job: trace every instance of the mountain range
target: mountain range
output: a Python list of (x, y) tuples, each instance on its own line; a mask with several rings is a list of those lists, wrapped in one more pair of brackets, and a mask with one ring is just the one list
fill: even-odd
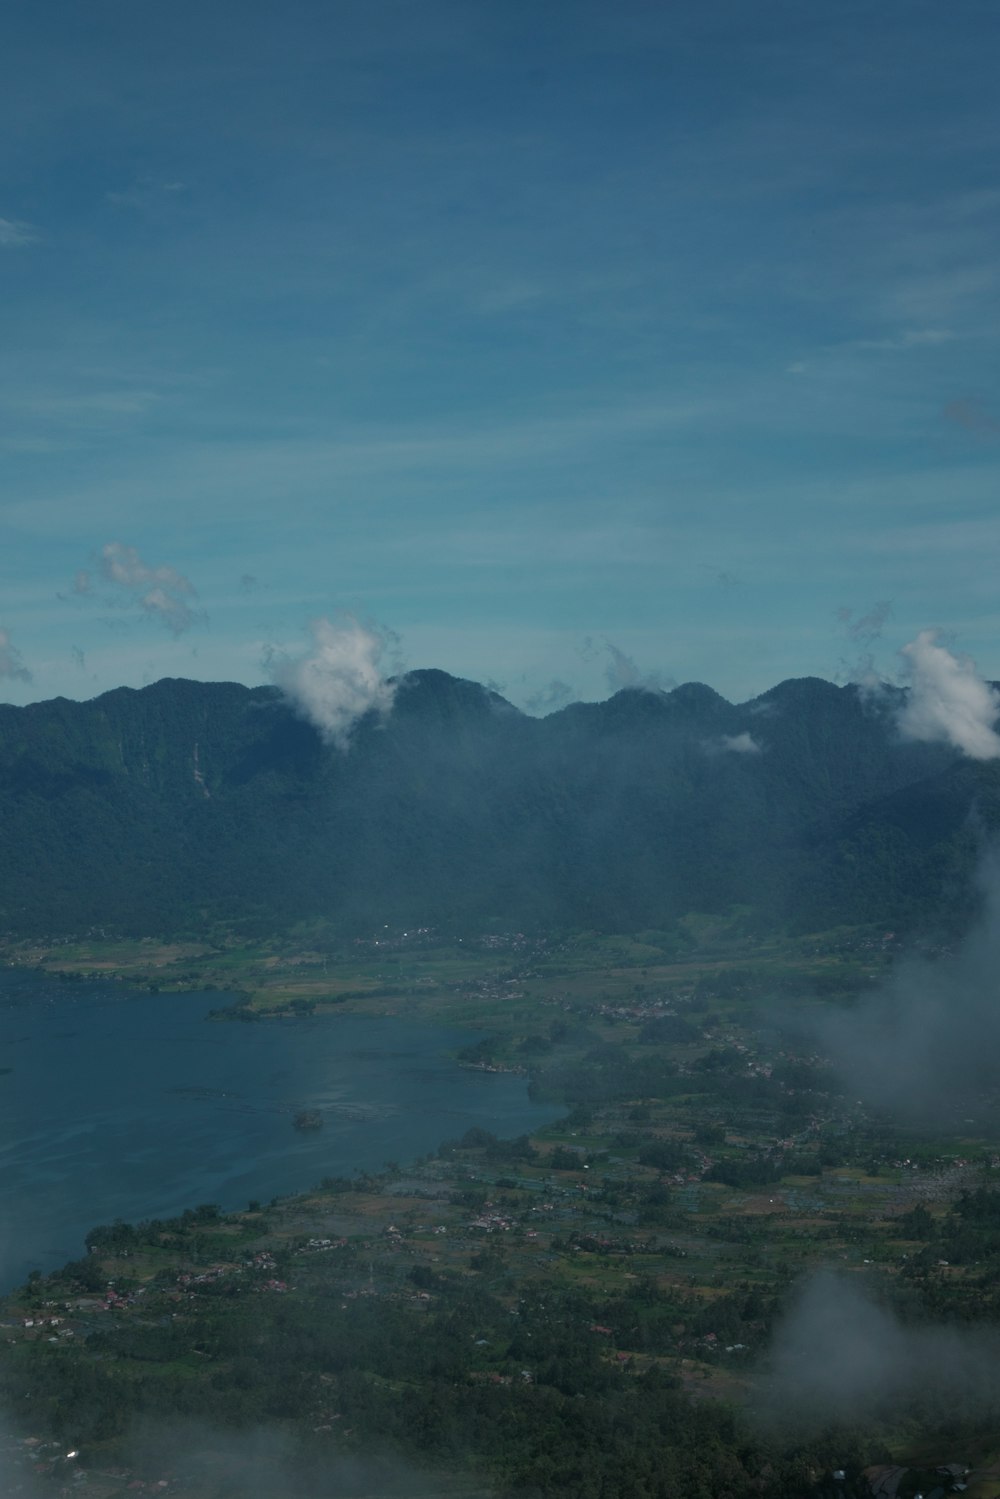
[(704, 684), (688, 684), (666, 693), (629, 687), (602, 703), (576, 703), (542, 718), (530, 717), (478, 683), (423, 669), (399, 680), (390, 713), (362, 717), (346, 751), (326, 743), (275, 688), (167, 679), (139, 690), (120, 688), (82, 704), (61, 698), (25, 707), (0, 706), (0, 927), (11, 934), (105, 932), (159, 935), (223, 925), (258, 933), (320, 920), (345, 933), (383, 923), (670, 930), (685, 913), (739, 912), (748, 926), (810, 928), (871, 921), (904, 925), (965, 896), (982, 839), (1000, 822), (1000, 774), (995, 763), (976, 764), (946, 746), (904, 742), (896, 728), (899, 692), (870, 693), (812, 678), (786, 681), (746, 704), (732, 705)]

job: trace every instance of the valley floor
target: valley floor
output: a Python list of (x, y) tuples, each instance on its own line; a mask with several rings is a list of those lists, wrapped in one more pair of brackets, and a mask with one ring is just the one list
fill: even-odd
[[(957, 1123), (934, 1134), (904, 1129), (860, 1105), (809, 1039), (808, 1016), (818, 1005), (844, 1005), (882, 974), (895, 949), (888, 936), (856, 931), (751, 946), (704, 922), (683, 954), (661, 951), (653, 937), (535, 939), (499, 933), (439, 945), (431, 933), (388, 933), (348, 952), (88, 943), (7, 951), (82, 982), (90, 972), (170, 987), (218, 985), (222, 1018), (278, 1024), (281, 1009), (386, 1013), (479, 1027), (483, 1037), (457, 1058), (461, 1066), (523, 1070), (537, 1093), (564, 1101), (566, 1119), (529, 1140), (501, 1141), (475, 1130), (422, 1161), (389, 1163), (375, 1176), (323, 1181), (310, 1193), (226, 1214), (206, 1204), (173, 1221), (95, 1228), (87, 1258), (23, 1288), (4, 1305), (0, 1378), (15, 1429), (5, 1437), (10, 1471), (53, 1492), (85, 1491), (100, 1499), (127, 1492), (245, 1493), (298, 1495), (357, 1494), (535, 1495), (581, 1499), (854, 1495), (962, 1484), (977, 1499), (1000, 1495), (997, 1411), (958, 1411), (937, 1397), (795, 1424), (758, 1415), (771, 1345), (805, 1276), (822, 1266), (867, 1287), (905, 1318), (990, 1327), (1000, 1318), (1000, 1139), (990, 1127)], [(821, 1364), (833, 1351), (817, 1345), (804, 1360)]]

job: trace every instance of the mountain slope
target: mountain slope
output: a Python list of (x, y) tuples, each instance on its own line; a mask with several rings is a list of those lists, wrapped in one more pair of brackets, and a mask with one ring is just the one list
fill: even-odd
[(749, 906), (763, 919), (829, 925), (837, 920), (904, 920), (933, 904), (946, 886), (964, 877), (974, 852), (970, 818), (992, 827), (1000, 818), (1000, 786), (994, 766), (975, 766), (942, 747), (901, 743), (888, 700), (874, 705), (855, 690), (812, 679), (785, 682), (751, 703), (734, 706), (700, 683), (662, 694), (628, 688), (601, 704), (575, 704), (543, 719), (530, 719), (485, 687), (425, 670), (402, 679), (388, 718), (362, 720), (347, 753), (325, 745), (272, 688), (165, 680), (143, 690), (120, 689), (81, 705), (61, 699), (24, 708), (0, 707), (0, 925), (14, 932), (106, 930), (165, 932), (217, 921), (267, 929), (316, 916), (348, 929), (378, 921), (449, 924), (495, 919), (514, 924), (606, 927), (667, 926), (687, 911)]

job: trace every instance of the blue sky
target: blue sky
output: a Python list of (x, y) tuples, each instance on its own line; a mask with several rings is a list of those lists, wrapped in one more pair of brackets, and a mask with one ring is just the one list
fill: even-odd
[(737, 700), (791, 675), (845, 676), (868, 650), (891, 673), (898, 648), (928, 627), (1000, 678), (1000, 119), (995, 80), (1000, 11), (977, 0), (699, 1), (348, 0), (147, 4), (10, 1), (0, 26), (0, 699), (80, 697), (166, 675), (256, 682), (307, 645), (309, 621), (347, 610), (391, 635), (386, 661), (486, 679), (534, 710), (636, 681), (703, 680)]

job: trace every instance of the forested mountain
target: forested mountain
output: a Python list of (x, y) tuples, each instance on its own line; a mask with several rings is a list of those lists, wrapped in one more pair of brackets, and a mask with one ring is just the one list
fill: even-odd
[(346, 752), (324, 743), (273, 688), (165, 680), (141, 690), (119, 689), (84, 704), (63, 700), (0, 709), (0, 926), (12, 932), (78, 932), (89, 927), (157, 934), (219, 922), (261, 931), (319, 917), (346, 931), (378, 921), (456, 925), (468, 921), (619, 929), (668, 928), (684, 913), (748, 907), (747, 920), (804, 927), (870, 919), (905, 923), (964, 886), (983, 830), (1000, 821), (1000, 778), (994, 765), (975, 765), (947, 748), (903, 742), (895, 728), (894, 701), (814, 679), (786, 681), (750, 703), (734, 706), (703, 685), (689, 684), (667, 694), (627, 688), (601, 704), (575, 704), (543, 719), (530, 718), (487, 689), (437, 671), (416, 671), (401, 680), (389, 715), (362, 719)]

